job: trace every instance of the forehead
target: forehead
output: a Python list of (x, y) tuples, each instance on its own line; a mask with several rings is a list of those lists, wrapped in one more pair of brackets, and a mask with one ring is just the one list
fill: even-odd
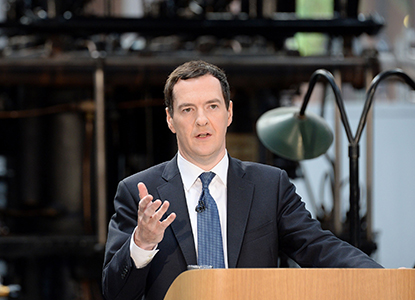
[(218, 79), (211, 75), (204, 75), (200, 77), (183, 80), (180, 79), (175, 85), (173, 89), (174, 105), (176, 106), (183, 102), (192, 102), (190, 103), (201, 101), (219, 100), (224, 102), (221, 85)]

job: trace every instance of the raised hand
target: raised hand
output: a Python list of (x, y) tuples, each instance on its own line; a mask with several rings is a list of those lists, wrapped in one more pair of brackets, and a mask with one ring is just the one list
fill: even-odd
[(143, 182), (138, 183), (138, 188), (140, 200), (137, 215), (137, 229), (134, 236), (134, 241), (136, 245), (145, 250), (153, 250), (158, 243), (162, 241), (166, 228), (176, 219), (176, 214), (172, 213), (162, 221), (160, 221), (163, 216), (166, 212), (170, 204), (167, 200), (163, 202), (158, 199), (152, 202), (153, 196), (149, 194), (147, 188)]

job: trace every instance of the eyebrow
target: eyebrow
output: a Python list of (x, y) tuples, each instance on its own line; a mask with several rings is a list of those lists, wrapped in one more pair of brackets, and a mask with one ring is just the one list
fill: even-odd
[(190, 103), (183, 103), (179, 105), (178, 108), (179, 109), (184, 108), (182, 107), (194, 106), (194, 104)]
[(207, 100), (207, 104), (216, 103), (221, 103), (221, 100), (219, 99), (213, 99), (208, 101)]
[[(221, 100), (219, 99), (213, 99), (206, 101), (205, 105), (206, 104), (221, 103)], [(183, 103), (178, 106), (178, 109), (180, 109), (184, 107), (192, 106), (196, 106), (195, 105), (194, 103)]]

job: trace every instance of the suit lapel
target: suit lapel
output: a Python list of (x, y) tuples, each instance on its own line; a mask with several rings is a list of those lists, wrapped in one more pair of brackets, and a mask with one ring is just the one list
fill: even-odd
[(170, 206), (166, 214), (166, 216), (172, 212), (176, 212), (176, 220), (170, 225), (177, 240), (180, 248), (188, 265), (193, 265), (197, 263), (197, 260), (193, 235), (186, 201), (181, 177), (177, 165), (177, 156), (167, 164), (162, 176), (167, 182), (159, 186), (158, 190), (161, 200), (169, 200)]
[(253, 196), (254, 187), (253, 183), (243, 178), (245, 172), (240, 162), (230, 157), (229, 172), (228, 170), (227, 213), (227, 223), (228, 251), (228, 260), (229, 268), (235, 268), (237, 263), (242, 244)]

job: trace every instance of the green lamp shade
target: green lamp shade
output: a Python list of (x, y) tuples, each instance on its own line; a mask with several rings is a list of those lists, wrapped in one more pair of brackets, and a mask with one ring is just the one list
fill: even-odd
[(256, 123), (258, 137), (265, 147), (272, 152), (284, 158), (296, 161), (315, 158), (326, 152), (333, 141), (333, 133), (324, 119), (316, 114), (308, 112), (303, 116), (299, 115), (300, 108), (295, 107), (281, 107), (269, 111), (263, 114)]

